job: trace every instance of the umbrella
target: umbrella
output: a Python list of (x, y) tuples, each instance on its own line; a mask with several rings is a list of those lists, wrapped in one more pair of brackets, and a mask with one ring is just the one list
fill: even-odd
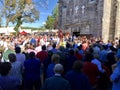
[(19, 33), (22, 35), (26, 35), (28, 33), (24, 31), (23, 31)]

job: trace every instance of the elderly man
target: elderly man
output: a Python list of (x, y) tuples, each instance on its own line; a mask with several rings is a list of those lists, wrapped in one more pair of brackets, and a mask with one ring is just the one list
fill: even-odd
[(43, 90), (71, 90), (70, 87), (70, 85), (68, 81), (63, 78), (62, 77), (61, 75), (63, 71), (63, 66), (60, 64), (56, 64), (54, 68), (55, 75), (54, 76), (47, 79), (45, 81), (43, 88)]

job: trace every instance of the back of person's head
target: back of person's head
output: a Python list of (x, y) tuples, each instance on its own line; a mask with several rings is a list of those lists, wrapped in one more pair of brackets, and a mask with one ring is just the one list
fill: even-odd
[(70, 50), (69, 51), (69, 55), (74, 55), (74, 50), (72, 49)]
[(3, 76), (7, 76), (8, 75), (10, 70), (11, 70), (11, 64), (8, 62), (4, 62), (0, 64), (0, 74)]
[(102, 46), (104, 50), (107, 50), (108, 48), (108, 46), (106, 45), (104, 45)]
[(54, 67), (54, 72), (60, 74), (62, 74), (63, 70), (63, 65), (59, 64), (56, 64)]
[(118, 37), (116, 37), (115, 40), (118, 40)]
[(60, 57), (58, 54), (53, 54), (51, 58), (52, 62), (55, 63), (59, 63)]
[(42, 50), (46, 50), (46, 45), (43, 45), (42, 48)]
[(79, 49), (77, 47), (74, 51), (76, 54), (79, 53)]
[(19, 47), (15, 47), (15, 52), (17, 53), (21, 53), (21, 48)]
[(98, 54), (94, 54), (94, 57), (95, 59), (99, 59), (99, 55)]
[(70, 45), (67, 41), (66, 46), (66, 48), (70, 48)]
[(64, 46), (60, 46), (59, 49), (60, 51), (64, 52), (65, 49)]
[(81, 50), (83, 46), (81, 43), (80, 46)]
[(89, 49), (89, 53), (93, 53), (94, 51), (92, 47), (90, 48)]
[(91, 62), (93, 60), (94, 56), (90, 53), (86, 53), (85, 56), (85, 61)]
[(56, 44), (55, 43), (51, 46), (54, 48), (56, 48)]
[(82, 48), (82, 44), (81, 44), (77, 47), (80, 51)]
[(54, 53), (50, 50), (49, 52), (48, 50), (48, 56), (50, 56), (50, 58), (53, 54)]
[(96, 47), (97, 45), (97, 43), (93, 44), (93, 47)]
[(78, 60), (79, 61), (75, 61), (73, 65), (73, 70), (77, 72), (81, 72), (83, 65), (83, 63), (82, 62)]
[(108, 47), (111, 48), (109, 49), (115, 52), (117, 52), (117, 49), (112, 46)]
[(29, 54), (29, 58), (34, 58), (35, 56), (35, 52), (30, 52)]
[(16, 55), (13, 53), (12, 53), (8, 55), (8, 57), (11, 63), (16, 61)]

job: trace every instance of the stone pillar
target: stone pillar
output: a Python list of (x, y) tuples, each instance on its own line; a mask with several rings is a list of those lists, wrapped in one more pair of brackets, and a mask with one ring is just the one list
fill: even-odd
[(96, 36), (101, 37), (102, 35), (102, 24), (103, 12), (103, 8), (104, 0), (98, 0), (98, 7), (97, 5), (98, 9), (98, 26), (97, 24), (98, 28), (98, 35)]
[(103, 19), (102, 23), (103, 21), (102, 26), (102, 38), (105, 43), (109, 40), (110, 24), (111, 13), (111, 9), (112, 5), (111, 4), (112, 0), (104, 0), (104, 4), (103, 15)]
[(120, 0), (117, 0), (117, 10), (116, 19), (116, 23), (115, 36), (116, 37), (120, 38)]

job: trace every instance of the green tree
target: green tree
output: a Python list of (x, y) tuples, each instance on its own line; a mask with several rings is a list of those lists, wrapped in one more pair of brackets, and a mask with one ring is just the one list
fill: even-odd
[(57, 28), (58, 16), (58, 5), (53, 9), (52, 14), (52, 15), (47, 17), (47, 20), (45, 26), (46, 29), (53, 29)]
[(47, 19), (45, 26), (46, 29), (54, 29), (54, 24), (55, 18), (52, 16), (48, 16)]
[(58, 6), (57, 4), (52, 13), (52, 15), (55, 19), (54, 24), (54, 29), (57, 29), (58, 27), (58, 13), (59, 11)]
[(46, 30), (45, 26), (42, 26), (38, 29), (41, 31), (42, 31)]
[(22, 24), (24, 21), (25, 23), (32, 22), (30, 23), (37, 21), (35, 20), (39, 20), (39, 11), (36, 9), (34, 1), (33, 3), (32, 0), (1, 0), (1, 2), (3, 6), (2, 11), (1, 9), (1, 14), (0, 16), (4, 16), (6, 19), (6, 27), (9, 26), (10, 21), (11, 22), (14, 24), (16, 24), (14, 29), (15, 29), (18, 34), (18, 30), (19, 28)]
[(54, 18), (58, 18), (58, 5), (55, 5), (57, 6), (53, 9), (52, 14), (52, 15)]

